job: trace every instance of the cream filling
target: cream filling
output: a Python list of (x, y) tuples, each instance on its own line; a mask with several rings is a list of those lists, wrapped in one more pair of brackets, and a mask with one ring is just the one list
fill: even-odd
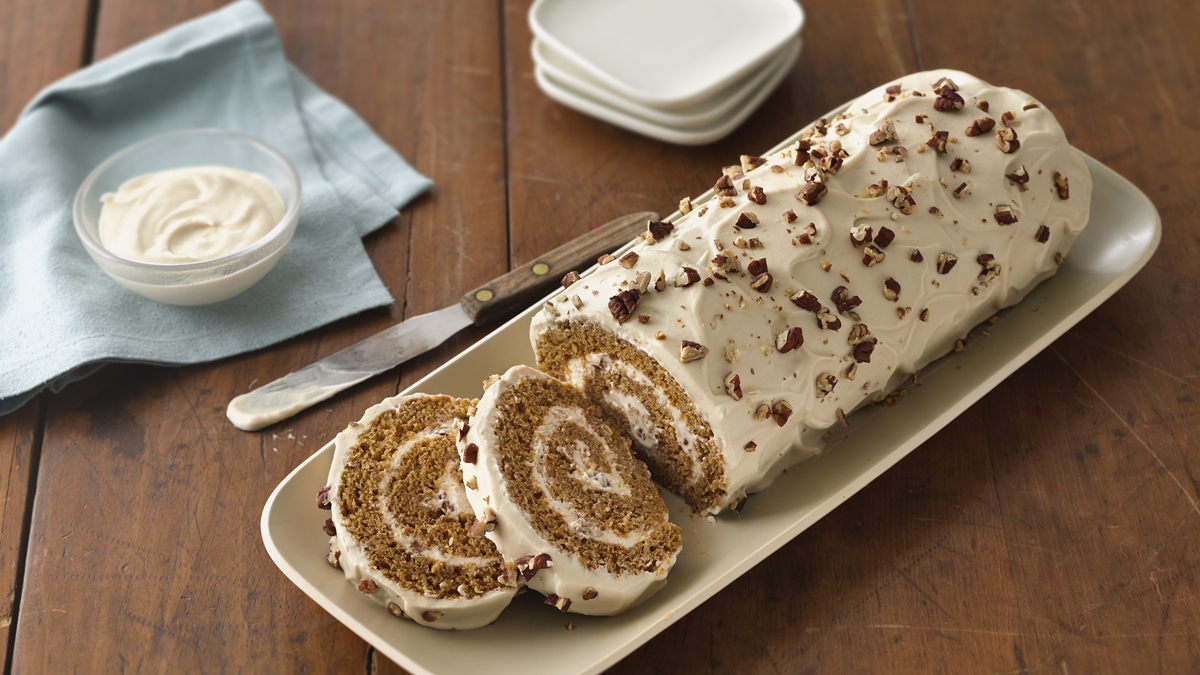
[[(592, 353), (581, 359), (572, 359), (568, 364), (569, 381), (578, 388), (583, 388), (588, 367), (614, 372), (630, 382), (650, 388), (654, 392), (658, 405), (668, 416), (677, 441), (684, 452), (691, 460), (691, 484), (699, 484), (703, 476), (700, 459), (698, 455), (699, 439), (692, 431), (683, 413), (653, 381), (635, 367), (604, 354)], [(633, 432), (635, 440), (652, 455), (658, 449), (657, 428), (645, 408), (636, 397), (611, 389), (605, 394), (605, 400), (622, 412), (631, 430), (650, 429), (644, 434), (654, 436), (653, 446), (642, 442), (637, 431)], [(636, 402), (636, 408), (632, 406), (631, 402)]]
[(611, 450), (605, 440), (591, 430), (582, 411), (576, 408), (564, 406), (554, 406), (535, 430), (532, 441), (532, 449), (534, 453), (534, 480), (549, 502), (551, 509), (558, 513), (574, 532), (587, 538), (628, 548), (634, 546), (646, 538), (647, 533), (638, 531), (622, 536), (595, 524), (570, 504), (555, 497), (555, 493), (541, 468), (546, 466), (547, 455), (553, 451), (562, 452), (572, 463), (575, 468), (572, 476), (588, 489), (600, 490), (626, 496), (631, 495), (631, 489), (618, 472), (603, 472), (598, 469), (586, 444), (580, 441), (568, 444), (557, 443), (552, 439), (556, 431), (565, 425), (576, 425), (591, 436), (606, 455), (612, 455)]

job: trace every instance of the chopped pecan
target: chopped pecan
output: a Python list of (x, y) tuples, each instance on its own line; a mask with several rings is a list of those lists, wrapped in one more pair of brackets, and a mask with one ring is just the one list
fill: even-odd
[(773, 279), (771, 274), (765, 272), (754, 277), (750, 285), (753, 289), (762, 293), (766, 293), (770, 291), (773, 283)]
[(890, 277), (884, 281), (884, 289), (883, 293), (886, 300), (897, 302), (901, 289), (900, 285), (894, 278)]
[(897, 185), (889, 186), (886, 197), (903, 215), (910, 215), (913, 211), (916, 204), (908, 189)]
[(744, 449), (745, 452), (754, 452), (757, 448), (757, 443), (754, 441), (750, 441), (745, 444)]
[(1022, 192), (1027, 189), (1026, 185), (1029, 181), (1030, 177), (1023, 165), (1012, 172), (1013, 173), (1006, 174), (1006, 178), (1018, 185)]
[(759, 219), (755, 214), (747, 212), (742, 212), (735, 222), (735, 226), (742, 229), (755, 229), (759, 223)]
[(632, 269), (636, 264), (640, 256), (634, 251), (630, 251), (618, 260), (618, 264), (625, 269)]
[(1019, 149), (1020, 145), (1016, 131), (1011, 128), (1004, 128), (996, 131), (996, 142), (1001, 151), (1007, 154), (1011, 154)]
[(1054, 172), (1053, 177), (1054, 184), (1058, 195), (1061, 199), (1065, 200), (1069, 199), (1069, 183), (1067, 178), (1058, 172)]
[(469, 536), (477, 538), (482, 537), (487, 532), (491, 532), (496, 529), (497, 519), (495, 511), (489, 507), (485, 507), (482, 512), (474, 521), (469, 529)]
[(581, 279), (581, 275), (575, 271), (571, 271), (565, 275), (561, 281), (561, 285), (565, 288), (568, 288)]
[(868, 223), (861, 223), (852, 226), (850, 229), (850, 236), (851, 242), (855, 248), (872, 242), (873, 238), (873, 229)]
[(944, 86), (935, 90), (938, 95), (934, 102), (934, 110), (941, 111), (947, 112), (961, 110), (964, 106), (965, 102), (961, 95), (948, 86)]
[(752, 260), (747, 266), (747, 270), (749, 274), (755, 277), (761, 274), (768, 272), (768, 266), (765, 258), (761, 258), (756, 260)]
[(1050, 234), (1049, 228), (1045, 224), (1040, 225), (1035, 235), (1036, 242), (1043, 243), (1049, 242), (1048, 241)]
[(683, 266), (675, 279), (675, 285), (678, 287), (686, 287), (691, 285), (700, 281), (700, 276), (697, 270), (686, 266)]
[(648, 221), (647, 233), (652, 240), (656, 242), (660, 240), (672, 232), (674, 228), (673, 224), (668, 222), (655, 220)]
[(830, 175), (836, 175), (843, 163), (843, 159), (835, 156), (829, 156), (821, 159), (818, 165), (821, 170)]
[(864, 189), (862, 197), (867, 198), (875, 198), (885, 196), (888, 186), (888, 180), (882, 180), (877, 184), (870, 184)]
[(811, 147), (810, 143), (806, 140), (801, 139), (794, 144), (790, 150), (793, 156), (793, 163), (797, 166), (801, 166), (810, 159), (809, 151)]
[(790, 404), (785, 400), (781, 400), (774, 402), (771, 409), (773, 418), (779, 427), (784, 427), (788, 420), (793, 415), (793, 410)]
[(599, 595), (597, 590), (592, 587), (588, 587), (581, 596), (584, 601), (587, 601), (595, 598)]
[(374, 580), (368, 579), (359, 580), (358, 586), (357, 586), (360, 593), (367, 594), (373, 593), (378, 589), (378, 585)]
[(1015, 114), (1010, 111), (1005, 111), (1001, 116), (1001, 122), (1006, 128), (1013, 125), (1009, 124), (1015, 120)]
[(819, 300), (814, 294), (807, 290), (801, 290), (790, 297), (790, 300), (796, 305), (801, 308), (816, 313), (822, 308)]
[(793, 222), (797, 219), (797, 215), (795, 214), (793, 210), (788, 210), (782, 214), (785, 221), (789, 223)]
[(387, 611), (393, 616), (399, 618), (405, 618), (405, 614), (401, 607), (393, 602), (388, 601), (387, 606)]
[(989, 117), (985, 117), (974, 120), (970, 126), (966, 128), (965, 134), (970, 137), (977, 136), (985, 133), (994, 128), (996, 124), (995, 120)]
[(870, 358), (875, 348), (876, 344), (873, 340), (864, 340), (855, 346), (853, 352), (853, 357), (857, 363), (870, 363)]
[(826, 308), (822, 307), (817, 311), (817, 320), (819, 327), (823, 329), (836, 331), (841, 328), (841, 320)]
[(928, 308), (921, 310), (919, 317), (922, 322), (928, 322), (929, 318), (929, 312)]
[(821, 373), (816, 379), (816, 387), (818, 396), (822, 398), (832, 392), (837, 382), (836, 376), (828, 373)]
[(330, 485), (327, 485), (320, 488), (317, 493), (316, 498), (317, 508), (324, 510), (332, 510), (332, 505), (328, 496), (331, 489)]
[(640, 294), (637, 289), (628, 289), (617, 294), (611, 297), (608, 302), (608, 307), (613, 317), (621, 324), (628, 320), (634, 308), (640, 299)]
[(724, 383), (727, 394), (735, 400), (740, 400), (743, 396), (740, 383), (740, 376), (734, 372), (730, 372), (724, 379)]
[(680, 362), (687, 363), (702, 359), (709, 353), (709, 348), (694, 342), (683, 340), (681, 343)]
[(915, 249), (909, 254), (909, 259), (913, 262), (918, 263), (923, 262), (923, 256), (919, 249)]
[(1001, 225), (1010, 225), (1018, 222), (1018, 216), (1016, 212), (1012, 210), (1009, 205), (1001, 204), (996, 206), (994, 217), (997, 223)]
[(941, 154), (945, 154), (947, 150), (947, 146), (949, 135), (949, 133), (945, 131), (936, 131), (932, 137), (926, 142), (926, 145)]
[(740, 164), (743, 173), (748, 173), (752, 170), (761, 166), (766, 163), (765, 159), (761, 157), (745, 155), (740, 155)]
[(1057, 265), (1061, 266), (1065, 261), (1065, 259), (1061, 252), (1056, 252), (1054, 255), (1054, 260)]
[(937, 271), (941, 274), (948, 274), (957, 263), (958, 257), (950, 252), (943, 252), (939, 254), (937, 262)]
[(665, 290), (667, 285), (667, 282), (664, 271), (661, 267), (652, 275), (651, 284), (656, 291), (661, 292)]
[(786, 353), (803, 346), (803, 335), (801, 327), (791, 327), (776, 336), (775, 344), (777, 349), (780, 353)]
[(848, 335), (847, 340), (849, 345), (854, 346), (860, 343), (871, 335), (868, 326), (864, 324), (859, 323), (852, 326)]
[(851, 313), (854, 309), (861, 305), (861, 299), (857, 296), (853, 296), (844, 299), (836, 304), (837, 311), (841, 314)]
[(328, 535), (331, 536), (336, 536), (336, 528), (333, 519), (329, 518), (324, 521), (322, 530)]
[(951, 162), (949, 167), (952, 172), (957, 172), (970, 173), (971, 169), (969, 162), (961, 157), (955, 157)]
[(551, 594), (544, 599), (544, 604), (552, 605), (564, 612), (568, 611), (572, 601), (568, 598), (561, 597), (556, 594)]
[(797, 193), (796, 198), (801, 200), (810, 206), (816, 205), (828, 193), (828, 188), (821, 182), (809, 182)]
[(866, 267), (871, 267), (885, 259), (885, 254), (879, 249), (872, 245), (867, 245), (864, 250), (864, 254), (862, 258), (862, 262)]
[(769, 418), (771, 414), (771, 409), (769, 404), (763, 403), (757, 406), (753, 414), (753, 419), (756, 421), (763, 421)]
[(641, 296), (643, 295), (648, 291), (651, 280), (651, 273), (644, 271), (638, 271), (635, 276), (635, 286)]
[(715, 184), (713, 189), (716, 195), (731, 197), (737, 194), (736, 188), (728, 175), (722, 175)]
[(874, 242), (875, 245), (880, 248), (887, 248), (894, 239), (895, 237), (895, 233), (884, 225), (875, 237)]
[(598, 264), (602, 266), (606, 265), (618, 259), (610, 254), (602, 254), (597, 260)]
[(969, 182), (964, 182), (953, 191), (953, 196), (957, 199), (961, 199), (966, 193), (970, 188)]
[(477, 460), (479, 448), (475, 443), (469, 443), (463, 447), (462, 454), (462, 462), (469, 464), (473, 464), (477, 463)]
[(985, 287), (1001, 273), (1001, 265), (995, 261), (994, 255), (990, 254), (982, 254), (977, 257), (977, 261), (983, 269), (978, 278), (981, 286)]
[(685, 215), (691, 212), (693, 208), (690, 198), (686, 197), (680, 200), (678, 207), (680, 213)]
[(881, 126), (871, 133), (868, 140), (871, 146), (878, 146), (891, 141), (898, 141), (898, 136), (894, 125), (891, 120), (885, 120)]
[(748, 199), (760, 205), (765, 204), (767, 200), (764, 189), (760, 186), (755, 186), (747, 194)]

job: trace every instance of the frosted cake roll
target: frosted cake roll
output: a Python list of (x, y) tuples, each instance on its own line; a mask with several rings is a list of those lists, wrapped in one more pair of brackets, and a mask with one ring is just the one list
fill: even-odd
[(461, 425), (458, 443), (468, 498), (476, 514), (475, 533), (492, 541), (526, 585), (546, 596), (545, 602), (567, 612), (609, 616), (635, 606), (661, 589), (682, 545), (680, 528), (668, 521), (668, 511), (644, 464), (631, 454), (630, 442), (603, 412), (577, 389), (526, 366), (516, 366), (489, 386), (470, 419)]
[(452, 397), (417, 395), (389, 398), (367, 410), (362, 418), (338, 435), (327, 488), (318, 493), (318, 505), (333, 511), (325, 526), (331, 537), (329, 562), (343, 570), (346, 577), (359, 591), (394, 615), (439, 629), (471, 629), (492, 623), (516, 593), (517, 584), (491, 541), (468, 534), (474, 517), (464, 489), (455, 442), (454, 419), (466, 417), (472, 402)]
[(786, 467), (819, 451), (823, 432), (862, 403), (891, 391), (908, 375), (953, 348), (972, 326), (1014, 302), (1055, 272), (1088, 219), (1092, 179), (1051, 112), (1024, 92), (990, 85), (959, 71), (935, 71), (913, 74), (867, 93), (834, 118), (817, 120), (790, 148), (763, 158), (743, 156), (739, 166), (726, 167), (709, 200), (681, 203), (682, 216), (671, 223), (651, 221), (639, 244), (619, 259), (606, 256), (593, 274), (564, 278), (565, 291), (535, 317), (530, 333), (540, 369), (580, 387), (625, 427), (656, 479), (703, 513), (743, 505), (746, 494), (765, 488)]

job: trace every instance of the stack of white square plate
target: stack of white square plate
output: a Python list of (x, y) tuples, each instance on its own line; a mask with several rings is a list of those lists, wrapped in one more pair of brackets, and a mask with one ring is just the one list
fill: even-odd
[(709, 143), (726, 136), (745, 120), (789, 73), (802, 47), (799, 33), (805, 18), (796, 0), (537, 0), (530, 9), (529, 22), (535, 37), (532, 48), (537, 85), (551, 98), (579, 111), (646, 136), (677, 144), (694, 145)]

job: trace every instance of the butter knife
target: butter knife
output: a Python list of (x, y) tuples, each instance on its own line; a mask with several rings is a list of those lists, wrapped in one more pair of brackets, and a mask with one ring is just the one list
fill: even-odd
[(657, 213), (641, 212), (615, 219), (464, 295), (460, 302), (437, 311), (410, 318), (339, 352), (231, 400), (227, 407), (227, 418), (238, 428), (245, 431), (255, 431), (285, 419), (354, 385), (394, 367), (435, 347), (468, 325), (482, 325), (494, 318), (515, 309), (522, 309), (547, 293), (567, 272), (585, 267), (602, 255), (622, 246), (646, 229), (646, 221), (658, 219)]

